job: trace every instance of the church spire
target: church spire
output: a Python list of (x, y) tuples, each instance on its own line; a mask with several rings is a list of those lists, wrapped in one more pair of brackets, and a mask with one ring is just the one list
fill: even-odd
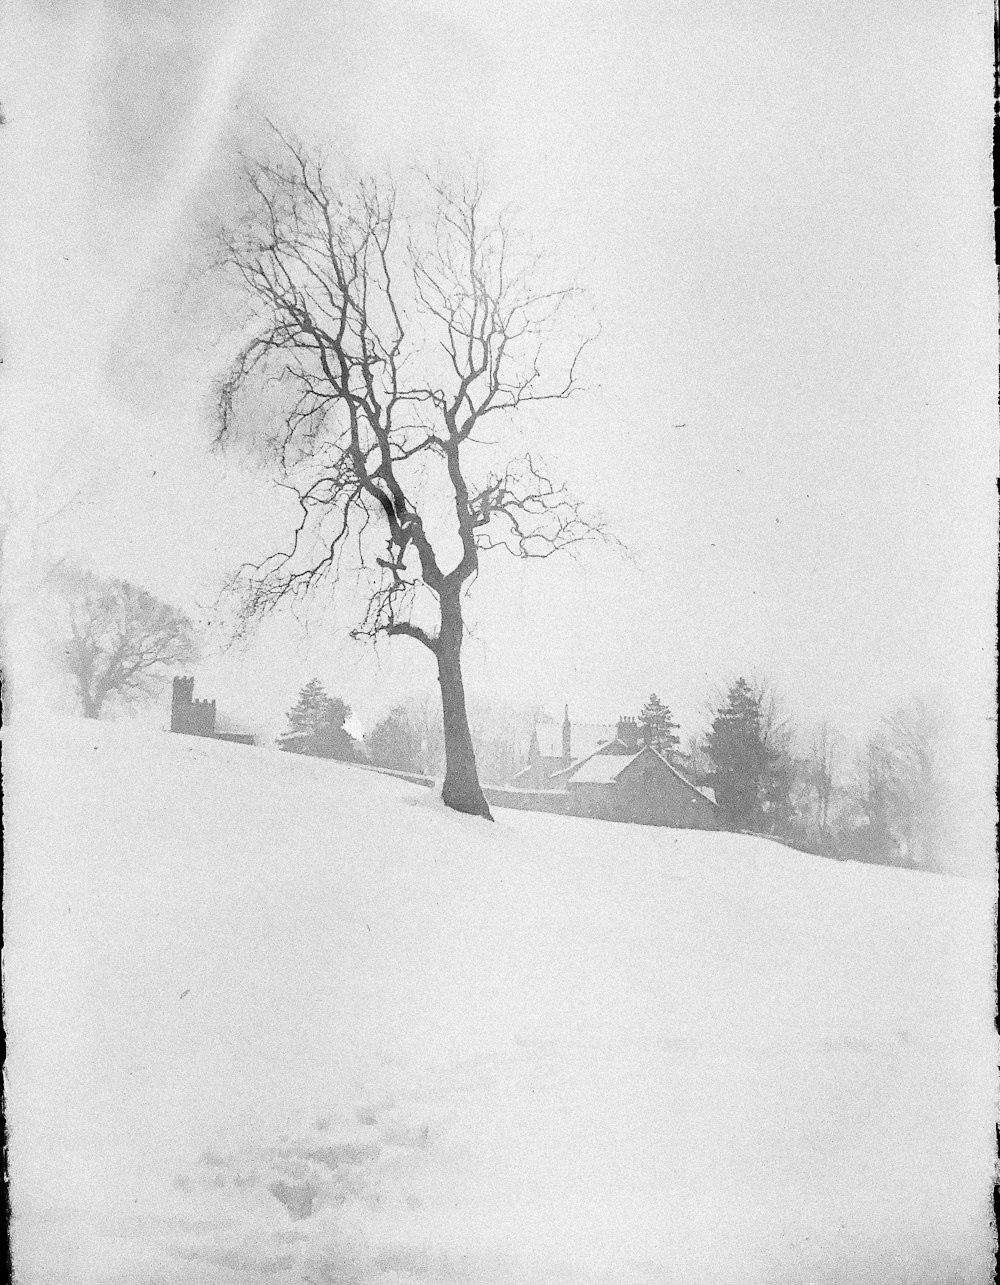
[(571, 725), (568, 713), (568, 704), (566, 704), (564, 714), (564, 719), (562, 727), (562, 747), (563, 757), (568, 763), (571, 759)]

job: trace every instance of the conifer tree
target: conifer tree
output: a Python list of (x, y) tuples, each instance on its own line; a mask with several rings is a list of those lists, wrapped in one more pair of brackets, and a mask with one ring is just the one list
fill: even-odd
[(279, 747), (285, 751), (350, 761), (356, 758), (355, 743), (344, 726), (352, 711), (341, 699), (329, 696), (318, 678), (314, 678), (303, 687), (296, 703), (288, 713), (289, 730), (278, 739)]
[(668, 707), (661, 702), (658, 696), (653, 693), (642, 709), (639, 716), (640, 734), (643, 743), (651, 747), (667, 758), (672, 760), (680, 741), (677, 733), (678, 727)]
[(419, 731), (411, 722), (405, 710), (398, 706), (376, 725), (366, 739), (367, 750), (373, 763), (397, 771), (417, 772), (421, 770), (421, 739)]
[(707, 748), (713, 768), (709, 778), (727, 828), (735, 830), (763, 830), (765, 807), (771, 788), (775, 756), (767, 745), (762, 724), (760, 701), (748, 682), (742, 676), (730, 688), (725, 706), (718, 711), (707, 739)]

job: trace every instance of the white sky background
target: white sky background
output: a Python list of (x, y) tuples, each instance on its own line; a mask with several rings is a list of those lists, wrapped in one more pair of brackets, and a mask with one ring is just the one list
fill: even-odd
[[(200, 223), (224, 202), (233, 139), (252, 135), (264, 113), (366, 165), (479, 161), (558, 268), (580, 275), (604, 329), (585, 370), (590, 393), (537, 414), (540, 449), (580, 496), (595, 501), (636, 557), (633, 565), (598, 547), (574, 562), (486, 563), (473, 597), (476, 638), (466, 646), (468, 686), (495, 699), (533, 697), (584, 719), (612, 719), (657, 691), (692, 732), (717, 687), (750, 668), (770, 674), (799, 722), (829, 718), (856, 737), (910, 693), (939, 694), (955, 712), (963, 775), (992, 775), (995, 542), (996, 318), (990, 210), (990, 9), (938, 0), (910, 4), (602, 2), (546, 3), (417, 2), (53, 3), (8, 5), (5, 46), (4, 459), (8, 490), (68, 487), (82, 498), (46, 535), (102, 571), (131, 578), (207, 621), (224, 574), (284, 531), (278, 494), (237, 460), (211, 456), (207, 397), (227, 332), (201, 264)], [(405, 639), (372, 650), (346, 637), (354, 621), (347, 598), (338, 609), (316, 602), (308, 634), (289, 617), (268, 625), (246, 648), (210, 658), (198, 669), (200, 693), (257, 722), (278, 719), (314, 673), (369, 722), (407, 689), (432, 683), (431, 659)]]

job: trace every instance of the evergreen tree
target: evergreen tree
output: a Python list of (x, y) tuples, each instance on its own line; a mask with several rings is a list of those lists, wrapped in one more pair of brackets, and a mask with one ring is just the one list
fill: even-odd
[(709, 778), (727, 828), (735, 830), (763, 830), (766, 800), (771, 772), (773, 755), (766, 744), (762, 725), (760, 701), (746, 680), (740, 677), (728, 692), (726, 705), (716, 713), (706, 744), (712, 767)]
[(288, 713), (289, 730), (279, 738), (278, 746), (285, 751), (350, 761), (357, 757), (355, 742), (343, 726), (351, 713), (350, 708), (341, 699), (329, 696), (318, 679), (313, 678), (304, 686), (295, 705)]
[(367, 748), (372, 762), (380, 766), (400, 771), (417, 772), (421, 771), (421, 739), (419, 731), (411, 722), (404, 708), (398, 706), (376, 725), (366, 739)]
[(644, 744), (651, 747), (672, 761), (680, 741), (677, 734), (678, 726), (673, 720), (671, 713), (654, 692), (642, 709), (639, 716), (640, 738)]

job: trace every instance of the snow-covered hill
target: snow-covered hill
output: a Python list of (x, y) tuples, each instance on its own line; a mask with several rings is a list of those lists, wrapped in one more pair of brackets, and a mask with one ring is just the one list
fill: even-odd
[(447, 812), (428, 790), (341, 765), (114, 725), (67, 722), (5, 736), (8, 859), (6, 973), (16, 1263), (24, 1285), (112, 1282), (542, 1283), (977, 1283), (988, 1279), (995, 1048), (991, 1038), (993, 897), (987, 884), (814, 859), (761, 840), (500, 811), (495, 825)]

